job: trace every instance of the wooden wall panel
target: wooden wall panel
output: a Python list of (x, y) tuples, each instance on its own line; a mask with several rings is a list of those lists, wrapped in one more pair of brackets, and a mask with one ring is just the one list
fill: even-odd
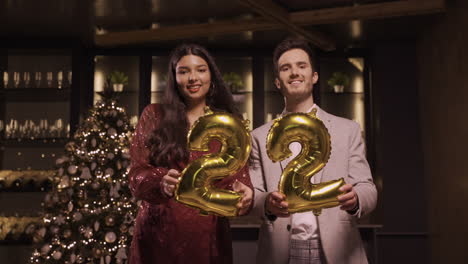
[(465, 161), (468, 144), (468, 39), (467, 33), (468, 21), (468, 2), (463, 0), (448, 1), (448, 11), (439, 18), (435, 26), (427, 30), (418, 43), (419, 67), (419, 98), (421, 118), (422, 138), (424, 153), (425, 172), (428, 184), (427, 188), (429, 203), (428, 211), (431, 242), (432, 263), (465, 263), (468, 256), (467, 238), (468, 230), (468, 212), (467, 208), (468, 196), (468, 162)]

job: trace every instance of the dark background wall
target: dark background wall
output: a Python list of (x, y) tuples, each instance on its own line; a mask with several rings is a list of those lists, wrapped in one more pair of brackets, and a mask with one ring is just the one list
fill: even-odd
[(463, 0), (448, 1), (448, 8), (446, 13), (440, 16), (435, 25), (428, 28), (417, 44), (419, 72), (419, 101), (421, 134), (424, 162), (424, 172), (426, 176), (427, 188), (428, 219), (430, 236), (432, 263), (466, 263), (468, 258), (468, 212), (467, 208), (468, 196), (468, 164), (465, 160), (468, 141), (468, 34), (468, 2)]
[(377, 131), (375, 137), (376, 149), (375, 168), (375, 179), (382, 179), (382, 184), (378, 180), (380, 202), (375, 217), (383, 226), (378, 235), (380, 263), (426, 263), (428, 250), (427, 243), (427, 228), (425, 186), (419, 123), (417, 62), (415, 45), (414, 41), (410, 41), (380, 44), (373, 49), (371, 58), (372, 68), (372, 85), (375, 114), (374, 120)]
[(466, 13), (468, 9), (468, 1), (447, 1), (447, 11), (440, 15), (421, 32), (415, 33), (415, 38), (393, 42), (378, 43), (371, 51), (373, 99), (375, 113), (374, 120), (376, 128), (375, 141), (376, 154), (375, 171), (377, 177), (382, 179), (379, 208), (373, 217), (384, 225), (378, 234), (379, 250), (379, 263), (465, 263), (468, 256), (467, 225), (468, 215), (466, 204), (468, 200), (468, 163), (464, 161), (465, 153), (468, 143), (468, 89), (468, 36), (467, 32), (468, 20)]

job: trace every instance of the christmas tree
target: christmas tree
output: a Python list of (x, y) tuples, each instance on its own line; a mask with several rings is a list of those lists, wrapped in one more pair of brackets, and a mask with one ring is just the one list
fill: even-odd
[(115, 93), (108, 91), (101, 94), (104, 99), (98, 103), (89, 111), (89, 115), (74, 135), (73, 140), (66, 144), (66, 155), (58, 159), (56, 163), (58, 168), (53, 180), (53, 190), (46, 195), (44, 202), (43, 226), (37, 229), (33, 239), (40, 244), (34, 251), (31, 258), (31, 263), (97, 263), (101, 264), (120, 263), (127, 263), (127, 254), (132, 235), (134, 219), (137, 209), (128, 186), (127, 171), (130, 162), (129, 157), (129, 145), (132, 130), (125, 112), (123, 108), (117, 106)]

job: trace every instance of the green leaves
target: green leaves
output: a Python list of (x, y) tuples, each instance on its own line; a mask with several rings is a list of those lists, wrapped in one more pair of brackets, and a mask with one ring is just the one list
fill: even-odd
[(128, 77), (125, 73), (117, 71), (113, 71), (110, 75), (110, 80), (112, 84), (119, 84), (128, 85)]
[(348, 86), (350, 82), (350, 77), (346, 74), (342, 72), (335, 72), (331, 75), (333, 76), (327, 81), (328, 85), (329, 85), (332, 87), (336, 85)]
[(244, 85), (242, 79), (240, 75), (234, 72), (228, 72), (230, 73), (226, 73), (223, 75), (223, 79), (225, 83), (231, 90), (231, 92), (237, 92), (242, 89)]

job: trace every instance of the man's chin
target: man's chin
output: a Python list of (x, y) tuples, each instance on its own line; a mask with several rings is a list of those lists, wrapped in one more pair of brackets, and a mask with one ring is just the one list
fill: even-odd
[(312, 95), (312, 92), (300, 91), (291, 91), (287, 93), (283, 93), (286, 95), (287, 99), (296, 100), (302, 100)]

